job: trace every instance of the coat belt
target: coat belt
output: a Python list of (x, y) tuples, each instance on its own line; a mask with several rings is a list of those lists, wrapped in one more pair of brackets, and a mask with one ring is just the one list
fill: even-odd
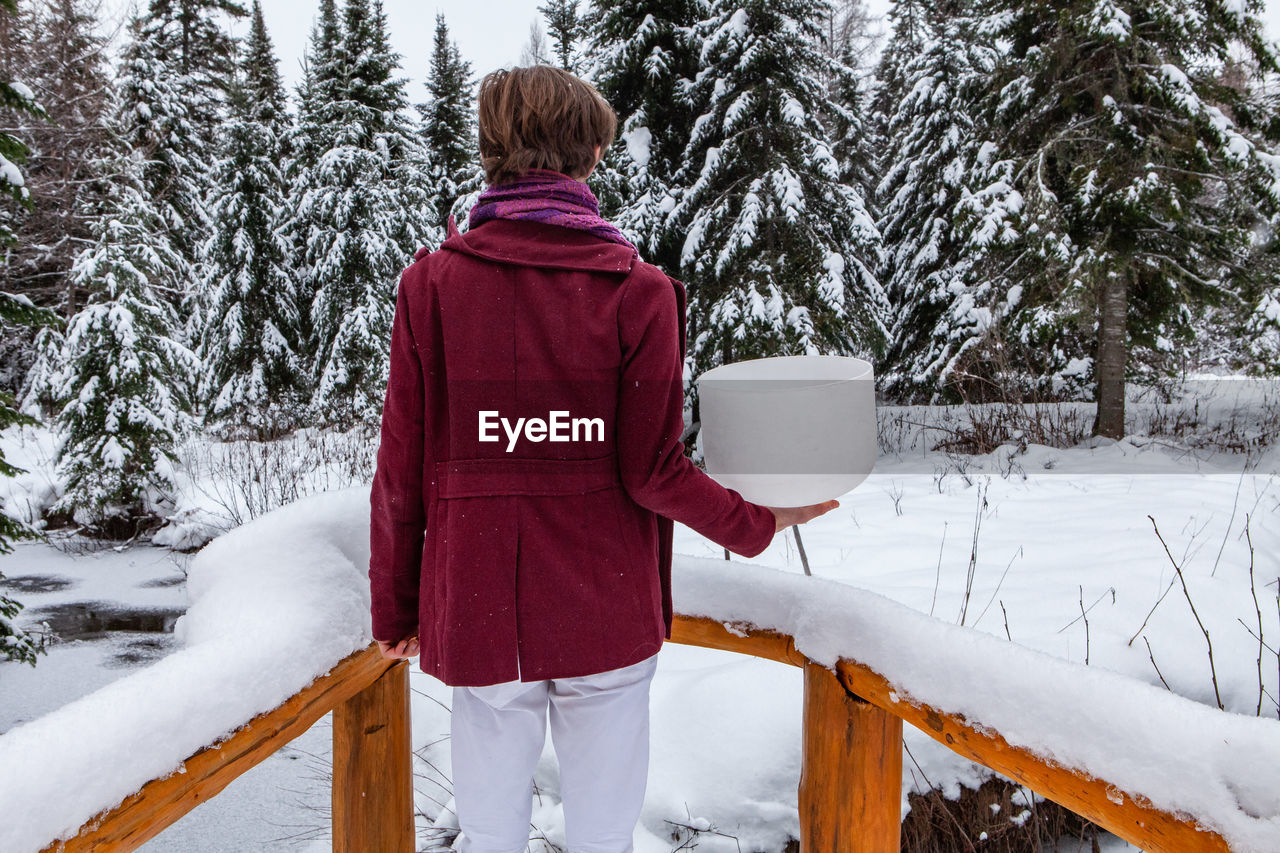
[(533, 495), (554, 495), (583, 494), (612, 487), (621, 483), (616, 451), (605, 456), (582, 459), (487, 458), (440, 460), (435, 463), (438, 493), (440, 498), (454, 498), (522, 494)]

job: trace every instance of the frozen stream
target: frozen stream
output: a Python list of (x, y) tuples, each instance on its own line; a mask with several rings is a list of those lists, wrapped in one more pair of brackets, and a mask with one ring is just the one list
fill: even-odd
[[(46, 621), (54, 635), (36, 667), (8, 662), (0, 663), (0, 733), (72, 701), (153, 662), (176, 648), (172, 632), (174, 621), (186, 608), (185, 573), (189, 556), (145, 545), (116, 550), (23, 543), (10, 555), (0, 558), (1, 589), (25, 604), (19, 622), (30, 627)], [(152, 853), (241, 853), (252, 850), (298, 850), (300, 842), (327, 833), (328, 772), (331, 740), (328, 716), (305, 734), (230, 785), (217, 798), (201, 806), (140, 849)]]

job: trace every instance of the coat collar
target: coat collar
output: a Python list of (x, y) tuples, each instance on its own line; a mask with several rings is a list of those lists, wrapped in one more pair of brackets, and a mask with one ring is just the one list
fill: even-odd
[(559, 269), (628, 273), (638, 258), (635, 251), (628, 246), (608, 241), (582, 231), (544, 223), (521, 220), (488, 220), (463, 234), (458, 231), (454, 217), (449, 215), (447, 236), (441, 248), (501, 263)]

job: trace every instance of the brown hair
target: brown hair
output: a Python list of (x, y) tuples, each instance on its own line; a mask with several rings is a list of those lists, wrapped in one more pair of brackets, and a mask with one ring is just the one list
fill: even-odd
[(602, 156), (614, 139), (618, 123), (614, 111), (594, 87), (567, 71), (547, 65), (494, 70), (481, 81), (478, 98), (479, 142), (482, 169), (489, 184), (510, 182), (529, 169), (549, 169), (577, 178), (585, 177), (596, 164), (594, 148), (599, 144)]

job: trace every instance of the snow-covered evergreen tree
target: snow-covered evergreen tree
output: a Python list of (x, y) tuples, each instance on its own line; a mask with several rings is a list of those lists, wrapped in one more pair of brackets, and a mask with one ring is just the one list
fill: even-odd
[[(20, 167), (29, 152), (26, 143), (7, 132), (0, 132), (0, 190), (14, 199), (5, 208), (30, 205), (24, 177)], [(39, 645), (12, 621), (21, 609), (20, 602), (0, 594), (0, 659), (13, 660), (35, 664)], [(27, 297), (0, 292), (0, 322), (21, 325), (48, 324), (52, 318), (49, 312), (37, 309)], [(29, 87), (18, 81), (0, 81), (0, 107), (34, 116), (43, 116), (43, 109), (36, 103)], [(0, 554), (11, 553), (13, 540), (29, 537), (31, 530), (0, 510)], [(0, 430), (19, 424), (33, 424), (33, 419), (16, 411), (12, 394), (0, 390)], [(0, 476), (11, 477), (22, 471), (6, 461), (0, 449)], [(0, 0), (0, 15), (6, 18), (16, 12), (16, 4), (11, 0)], [(11, 245), (14, 239), (11, 231), (0, 221), (0, 244)]]
[(261, 0), (254, 0), (250, 14), (250, 29), (244, 48), (244, 55), (237, 90), (245, 99), (232, 104), (236, 107), (248, 109), (247, 117), (264, 125), (280, 134), (288, 130), (290, 126), (286, 96), (271, 38), (266, 28), (262, 10)]
[(200, 245), (208, 233), (210, 218), (204, 202), (209, 184), (208, 167), (213, 158), (205, 138), (191, 115), (183, 82), (167, 59), (164, 42), (147, 30), (145, 19), (135, 18), (130, 25), (131, 39), (123, 54), (118, 74), (122, 105), (121, 130), (129, 147), (138, 153), (141, 163), (141, 192), (150, 199), (160, 217), (157, 226), (162, 229), (165, 242), (177, 252), (173, 267), (152, 285), (164, 292), (175, 307), (190, 307), (198, 293), (194, 268)]
[(820, 117), (832, 108), (822, 78), (831, 76), (830, 59), (822, 50), (819, 24), (828, 8), (825, 0), (722, 0), (703, 24), (702, 66), (693, 96), (700, 109), (677, 181), (686, 188), (669, 217), (668, 227), (687, 234), (680, 257), (689, 294), (690, 348), (694, 376), (721, 363), (782, 354), (874, 354), (883, 347), (886, 302), (874, 270), (880, 264), (880, 236), (858, 190), (841, 182), (840, 166)]
[[(30, 209), (30, 193), (26, 186), (26, 180), (20, 166), (26, 159), (30, 149), (25, 143), (9, 132), (0, 131), (0, 192), (10, 197), (13, 202), (0, 209), (0, 245), (12, 245), (15, 241), (13, 226), (15, 210)], [(0, 82), (0, 108), (9, 113), (29, 116), (44, 117), (44, 110), (35, 100), (34, 92), (25, 84), (19, 81)], [(7, 18), (16, 11), (16, 5), (10, 0), (0, 0), (0, 14)]]
[(581, 34), (582, 21), (579, 15), (577, 0), (550, 0), (537, 8), (547, 22), (547, 31), (552, 41), (554, 54), (559, 66), (566, 71), (575, 72), (577, 64), (577, 53), (576, 46)]
[[(1265, 268), (1270, 274), (1266, 280), (1257, 283), (1252, 293), (1246, 292), (1247, 315), (1244, 325), (1244, 350), (1253, 360), (1247, 367), (1250, 372), (1267, 375), (1280, 374), (1280, 258), (1276, 257), (1280, 246), (1272, 245), (1269, 252), (1269, 262)], [(1280, 223), (1273, 223), (1272, 228), (1280, 227)]]
[(25, 374), (18, 399), (18, 409), (26, 415), (39, 419), (44, 419), (56, 414), (56, 393), (62, 368), (63, 333), (59, 328), (47, 326), (38, 330), (32, 344), (34, 357)]
[(337, 99), (337, 87), (342, 77), (337, 54), (342, 37), (341, 22), (335, 0), (320, 0), (318, 15), (312, 30), (307, 51), (304, 57), (304, 74), (298, 89), (298, 120), (291, 135), (294, 158), (290, 164), (297, 169), (311, 169), (318, 162), (320, 154), (327, 148), (325, 136), (328, 105)]
[(30, 12), (29, 76), (22, 77), (34, 91), (48, 118), (31, 120), (24, 132), (33, 150), (25, 170), (33, 207), (22, 219), (18, 245), (8, 257), (5, 274), (10, 286), (69, 318), (83, 302), (84, 296), (69, 285), (69, 270), (75, 256), (89, 240), (90, 213), (104, 190), (91, 166), (104, 155), (109, 138), (107, 123), (113, 82), (108, 61), (106, 36), (100, 33), (93, 0), (44, 0), (26, 5)]
[(286, 156), (284, 170), (291, 210), (282, 228), (289, 243), (295, 290), (295, 301), (300, 310), (301, 352), (308, 364), (308, 374), (314, 357), (311, 315), (311, 304), (315, 296), (314, 281), (307, 271), (307, 254), (311, 231), (310, 219), (299, 210), (298, 203), (308, 182), (312, 180), (321, 156), (332, 144), (331, 112), (329, 106), (337, 97), (337, 86), (342, 76), (336, 53), (342, 36), (340, 17), (334, 0), (320, 0), (317, 18), (313, 25), (307, 49), (302, 60), (303, 75), (296, 89), (297, 117), (285, 137)]
[(201, 288), (200, 252), (212, 225), (204, 203), (213, 187), (211, 170), (221, 143), (223, 125), (227, 118), (228, 92), (235, 78), (236, 42), (225, 28), (226, 22), (247, 14), (241, 0), (149, 0), (147, 14), (134, 40), (146, 42), (156, 73), (165, 79), (165, 85), (182, 103), (182, 123), (173, 125), (170, 138), (162, 142), (160, 150), (147, 158), (163, 165), (171, 180), (159, 189), (170, 194), (170, 241), (190, 268), (179, 280), (183, 285), (175, 296), (184, 324), (184, 338), (194, 344), (206, 324), (207, 294)]
[(458, 185), (458, 196), (449, 212), (454, 217), (457, 227), (464, 232), (468, 226), (470, 211), (478, 201), (480, 195), (488, 185), (483, 170), (477, 165), (469, 174), (467, 178)]
[(56, 421), (63, 437), (57, 464), (67, 490), (53, 508), (54, 512), (72, 512), (77, 520), (105, 533), (123, 533), (134, 519), (151, 513), (158, 494), (172, 486), (171, 471), (174, 449), (184, 425), (189, 404), (184, 395), (198, 363), (193, 353), (178, 341), (178, 319), (172, 305), (155, 290), (181, 260), (169, 243), (158, 212), (146, 192), (141, 160), (136, 150), (120, 156), (107, 170), (113, 175), (113, 193), (93, 228), (97, 243), (79, 256), (72, 273), (91, 293), (88, 304), (72, 318), (65, 338), (58, 398), (62, 406)]
[[(1243, 282), (1236, 289), (1236, 297), (1223, 311), (1206, 311), (1198, 319), (1197, 337), (1208, 339), (1210, 355), (1217, 349), (1222, 362), (1254, 374), (1274, 376), (1280, 375), (1280, 215), (1267, 218), (1259, 215), (1260, 222), (1253, 230), (1253, 253), (1248, 266), (1253, 275), (1252, 280)], [(1259, 73), (1256, 63), (1245, 60), (1231, 63), (1223, 67), (1222, 82), (1235, 88), (1249, 105), (1264, 115), (1280, 115), (1280, 92), (1275, 88), (1275, 76)], [(1280, 121), (1267, 127), (1267, 137), (1274, 151), (1280, 144)], [(1227, 325), (1221, 322), (1223, 314), (1235, 321)], [(1197, 339), (1197, 350), (1205, 350)]]
[(853, 185), (868, 204), (874, 204), (875, 188), (883, 171), (881, 160), (887, 154), (885, 140), (875, 132), (876, 126), (869, 113), (873, 84), (863, 78), (863, 65), (881, 37), (871, 26), (875, 19), (864, 0), (832, 0), (822, 22), (821, 48), (830, 61), (821, 77), (828, 91), (828, 110), (821, 118), (832, 140), (833, 152), (840, 165), (842, 182)]
[(212, 147), (218, 137), (218, 128), (225, 115), (226, 97), (235, 78), (236, 50), (235, 40), (224, 27), (224, 21), (244, 17), (247, 13), (243, 3), (238, 0), (150, 0), (144, 33), (162, 58), (172, 77), (178, 80), (190, 118), (207, 147)]
[[(314, 294), (311, 309), (314, 395), (313, 408), (319, 420), (342, 425), (358, 420), (378, 421), (387, 375), (388, 342), (397, 279), (418, 246), (439, 240), (431, 218), (424, 150), (418, 134), (404, 114), (407, 103), (403, 80), (393, 77), (398, 57), (390, 50), (382, 4), (365, 0), (346, 0), (339, 42), (333, 47), (324, 9), (313, 47), (318, 44), (326, 51), (313, 56), (302, 138), (312, 148), (301, 152), (291, 187), (296, 216), (292, 231), (302, 239), (305, 288)], [(320, 153), (317, 142), (327, 141), (330, 147)]]
[(827, 131), (838, 167), (841, 182), (854, 188), (868, 207), (868, 211), (875, 215), (876, 188), (886, 166), (884, 161), (893, 156), (884, 139), (876, 134), (875, 124), (868, 114), (870, 98), (867, 84), (860, 80), (852, 63), (855, 57), (852, 48), (847, 48), (834, 65), (826, 84), (829, 95), (826, 109), (819, 117)]
[[(6, 214), (13, 207), (30, 207), (31, 203), (20, 165), (27, 159), (28, 150), (25, 142), (7, 132), (0, 132), (0, 191), (12, 199), (3, 208)], [(8, 596), (0, 596), (0, 660), (25, 662), (35, 666), (37, 652), (42, 651), (39, 643), (12, 621), (23, 605)], [(26, 297), (0, 291), (0, 323), (19, 325), (48, 325), (55, 319), (48, 311), (39, 309)], [(6, 111), (41, 118), (46, 114), (25, 82), (0, 81), (0, 104)], [(28, 538), (32, 531), (4, 512), (0, 505), (0, 554), (12, 552), (14, 540)], [(36, 421), (15, 409), (13, 394), (0, 390), (0, 431), (18, 424), (32, 424)], [(14, 0), (0, 0), (0, 18), (8, 20), (18, 11)], [(23, 472), (5, 460), (4, 451), (0, 449), (0, 476), (13, 476)], [(0, 246), (11, 247), (15, 238), (4, 221), (0, 219)]]
[(611, 147), (590, 181), (601, 202), (602, 214), (614, 220), (642, 250), (649, 260), (675, 274), (679, 271), (682, 234), (670, 229), (666, 219), (680, 194), (674, 175), (680, 170), (697, 113), (689, 93), (698, 69), (699, 49), (695, 27), (702, 7), (694, 0), (621, 0), (593, 3), (582, 15), (588, 76), (618, 116), (620, 141)]
[(215, 228), (203, 254), (209, 298), (200, 344), (203, 366), (199, 395), (205, 404), (205, 420), (226, 435), (267, 437), (297, 425), (306, 399), (305, 366), (299, 354), (301, 326), (289, 259), (290, 243), (278, 232), (287, 210), (285, 182), (280, 168), (281, 136), (286, 119), (282, 84), (259, 4), (256, 0), (239, 87), (232, 93), (232, 121), (226, 126), (222, 157), (214, 171), (214, 189), (209, 205)]
[[(14, 619), (23, 607), (19, 601), (0, 593), (0, 661), (17, 661), (36, 665), (36, 656), (42, 649), (40, 644), (17, 625)], [(33, 534), (29, 528), (0, 510), (0, 555), (11, 553), (13, 541), (30, 538)], [(11, 396), (4, 392), (0, 392), (0, 431), (18, 424), (33, 424), (36, 420), (15, 411)], [(0, 476), (14, 477), (24, 471), (5, 461), (0, 451)], [(0, 317), (5, 313), (7, 305), (13, 298), (0, 293)]]
[(1249, 228), (1280, 206), (1280, 162), (1266, 146), (1263, 131), (1276, 115), (1216, 80), (1216, 72), (1235, 45), (1245, 50), (1261, 74), (1280, 70), (1260, 24), (1261, 2), (1083, 0), (1051, 5), (985, 0), (981, 5), (989, 35), (1010, 45), (989, 89), (991, 164), (1011, 174), (1007, 209), (1019, 217), (1021, 237), (1005, 257), (1013, 289), (1006, 335), (1024, 348), (1032, 375), (1062, 382), (1073, 376), (1098, 396), (1096, 433), (1117, 438), (1124, 433), (1124, 382), (1144, 370), (1157, 371), (1188, 334), (1197, 305), (1216, 303), (1251, 277)]
[[(39, 643), (17, 625), (14, 619), (22, 609), (22, 603), (0, 593), (0, 661), (18, 661), (36, 665), (36, 655), (43, 649)], [(0, 321), (24, 325), (48, 325), (54, 318), (47, 310), (38, 309), (27, 298), (0, 292)], [(4, 512), (4, 507), (0, 504), (0, 555), (12, 553), (14, 541), (31, 538), (34, 534), (31, 528)], [(0, 391), (0, 432), (16, 425), (35, 425), (37, 419), (16, 410), (14, 396), (5, 391)], [(8, 462), (0, 448), (0, 477), (14, 477), (24, 471)]]
[[(981, 278), (978, 258), (982, 249), (957, 230), (957, 210), (963, 194), (979, 189), (977, 152), (983, 127), (975, 127), (975, 91), (994, 67), (995, 49), (976, 39), (970, 21), (960, 16), (957, 1), (935, 5), (924, 21), (916, 19), (905, 37), (920, 43), (916, 52), (900, 69), (903, 99), (893, 107), (887, 125), (889, 136), (886, 146), (893, 160), (878, 187), (877, 196), (882, 212), (879, 225), (886, 247), (886, 263), (881, 275), (889, 295), (892, 319), (886, 367), (879, 375), (883, 389), (899, 398), (937, 399), (968, 349), (983, 342), (993, 318), (986, 300), (993, 286)], [(896, 48), (896, 34), (889, 47)]]
[(423, 137), (430, 157), (429, 176), (434, 197), (435, 223), (443, 224), (462, 193), (461, 186), (471, 179), (476, 171), (477, 155), (476, 123), (470, 63), (462, 58), (456, 43), (450, 40), (448, 27), (443, 14), (437, 14), (431, 61), (427, 84), (430, 100), (418, 106), (423, 122)]
[[(300, 180), (306, 171), (315, 167), (321, 155), (328, 147), (327, 107), (336, 97), (336, 86), (341, 77), (336, 54), (341, 38), (341, 24), (335, 0), (320, 0), (317, 19), (314, 23), (302, 62), (303, 70), (302, 77), (295, 91), (297, 106), (297, 118), (287, 135), (289, 158), (286, 162), (286, 177), (292, 185)], [(294, 218), (290, 223), (290, 234), (300, 255), (305, 248), (305, 236), (299, 230), (303, 220)]]
[(891, 0), (887, 14), (892, 35), (880, 55), (876, 68), (877, 87), (869, 105), (869, 119), (875, 134), (882, 139), (888, 139), (890, 118), (907, 95), (904, 67), (924, 49), (926, 38), (926, 17), (929, 13), (930, 5), (922, 0)]
[[(23, 662), (34, 666), (37, 660), (36, 655), (42, 650), (42, 646), (32, 637), (20, 628), (13, 620), (22, 609), (21, 602), (0, 593), (0, 660)], [(8, 553), (12, 549), (0, 550), (0, 553)], [(0, 573), (0, 580), (5, 576)]]

